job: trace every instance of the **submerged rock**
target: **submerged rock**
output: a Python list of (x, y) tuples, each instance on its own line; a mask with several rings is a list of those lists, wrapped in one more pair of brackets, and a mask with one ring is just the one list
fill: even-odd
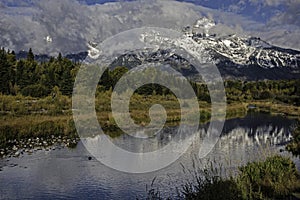
[(20, 151), (16, 151), (18, 152), (15, 152), (14, 156), (17, 157), (20, 155)]
[(14, 145), (12, 149), (13, 151), (17, 151), (19, 149)]
[(3, 158), (18, 157), (22, 154), (26, 153), (31, 154), (34, 152), (41, 150), (49, 151), (63, 148), (67, 147), (70, 148), (74, 148), (78, 145), (77, 144), (80, 139), (76, 137), (76, 138), (72, 137), (68, 138), (67, 136), (58, 136), (50, 135), (52, 136), (41, 138), (37, 137), (33, 138), (29, 138), (17, 140), (9, 140), (6, 147), (0, 149), (0, 158)]
[(283, 152), (284, 152), (284, 149), (281, 149), (278, 151)]

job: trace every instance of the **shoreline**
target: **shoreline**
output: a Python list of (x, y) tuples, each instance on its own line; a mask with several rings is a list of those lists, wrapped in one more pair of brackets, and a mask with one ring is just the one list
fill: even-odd
[[(46, 140), (59, 137), (72, 140), (79, 139), (75, 126), (72, 113), (72, 98), (61, 95), (57, 100), (51, 97), (39, 98), (26, 97), (22, 96), (0, 95), (1, 104), (0, 115), (0, 155), (3, 149), (10, 148), (11, 150), (15, 144), (10, 141), (16, 141), (21, 142), (30, 139), (43, 138)], [(165, 126), (177, 126), (181, 121), (181, 111), (179, 103), (175, 96), (171, 95), (153, 95), (147, 96), (135, 94), (131, 97), (129, 108), (131, 117), (136, 124), (146, 127), (150, 123), (149, 110), (153, 104), (159, 104), (165, 108), (167, 116)], [(238, 118), (246, 116), (250, 112), (260, 112), (267, 113), (271, 115), (281, 115), (285, 117), (300, 119), (300, 106), (291, 105), (276, 101), (272, 98), (267, 100), (227, 101), (226, 110), (226, 119)], [(111, 90), (106, 92), (98, 93), (95, 99), (95, 107), (99, 123), (105, 133), (113, 138), (118, 137), (123, 133), (118, 127), (112, 115), (110, 102), (111, 94)], [(200, 114), (200, 124), (208, 123), (211, 119), (211, 104), (205, 101), (198, 101)], [(182, 114), (190, 118), (198, 113), (189, 110)], [(222, 117), (225, 113), (220, 113)], [(160, 114), (159, 111), (154, 114)]]

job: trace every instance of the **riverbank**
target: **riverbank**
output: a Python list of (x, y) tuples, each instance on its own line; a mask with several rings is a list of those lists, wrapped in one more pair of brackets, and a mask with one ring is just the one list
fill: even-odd
[[(34, 140), (37, 138), (44, 138), (48, 145), (56, 142), (50, 140), (53, 138), (57, 139), (63, 138), (68, 142), (64, 143), (67, 147), (71, 140), (74, 146), (79, 138), (76, 132), (71, 109), (71, 98), (66, 96), (39, 98), (35, 98), (19, 96), (9, 96), (1, 95), (0, 114), (0, 153), (3, 155), (12, 155), (16, 153), (14, 146), (24, 143), (27, 149), (30, 144), (26, 143), (29, 139)], [(169, 95), (155, 95), (145, 96), (136, 94), (132, 96), (130, 103), (130, 110), (131, 116), (136, 123), (142, 126), (146, 126), (150, 122), (149, 113), (150, 107), (155, 104), (161, 104), (166, 110), (167, 114), (167, 118), (165, 126), (175, 126), (179, 124), (181, 119), (180, 116), (181, 112), (179, 104), (175, 96)], [(235, 102), (226, 105), (226, 119), (242, 117), (249, 112), (263, 112), (276, 115), (280, 114), (289, 117), (300, 119), (300, 107), (276, 102), (276, 103), (269, 100), (263, 101)], [(95, 103), (98, 120), (105, 133), (113, 137), (117, 137), (123, 133), (117, 126), (112, 116), (110, 105), (110, 98), (111, 92), (98, 93)], [(209, 122), (211, 115), (210, 104), (204, 101), (199, 101), (200, 117), (200, 122), (203, 123)], [(44, 146), (42, 145), (33, 145), (36, 146)]]
[[(196, 168), (188, 170), (192, 175), (192, 180), (184, 181), (182, 183), (182, 187), (175, 189), (178, 190), (176, 199), (184, 199), (188, 200), (201, 199), (218, 200), (225, 199), (238, 200), (261, 199), (299, 199), (300, 193), (300, 174), (292, 160), (290, 158), (278, 155), (272, 155), (261, 161), (254, 161), (238, 167), (237, 171), (233, 174), (227, 171), (228, 169), (224, 168), (224, 166), (218, 166), (215, 162), (208, 163), (204, 169)], [(148, 195), (147, 199), (172, 199), (175, 197), (162, 198), (160, 193), (159, 188), (150, 188), (148, 191)]]
[[(14, 197), (14, 190), (9, 189), (17, 187), (24, 191), (26, 188), (26, 194), (22, 193), (23, 198), (32, 198), (41, 197), (41, 194), (51, 194), (51, 198), (60, 198), (67, 194), (71, 198), (83, 198), (90, 195), (112, 199), (117, 199), (126, 197), (132, 199), (139, 197), (146, 200), (145, 191), (146, 185), (150, 185), (155, 176), (156, 177), (152, 188), (159, 189), (162, 193), (163, 200), (168, 196), (176, 198), (176, 188), (181, 189), (183, 185), (189, 181), (193, 186), (197, 186), (197, 182), (194, 175), (194, 162), (196, 167), (205, 167), (205, 163), (211, 161), (215, 161), (217, 167), (223, 166), (231, 172), (235, 172), (239, 166), (245, 166), (249, 162), (256, 161), (254, 166), (250, 168), (255, 172), (265, 168), (259, 163), (272, 153), (290, 157), (286, 151), (281, 152), (285, 146), (285, 142), (290, 138), (289, 127), (296, 122), (282, 116), (272, 116), (268, 114), (252, 113), (244, 117), (227, 120), (224, 127), (224, 134), (221, 135), (218, 143), (213, 150), (205, 159), (197, 160), (201, 140), (195, 142), (188, 151), (173, 164), (168, 167), (156, 172), (136, 175), (119, 172), (104, 166), (91, 156), (82, 142), (78, 142), (76, 148), (72, 149), (67, 148), (64, 144), (59, 145), (55, 143), (51, 146), (35, 150), (21, 154), (17, 158), (8, 156), (4, 159), (0, 159), (0, 174), (2, 179), (5, 184), (1, 188), (5, 197)], [(234, 193), (226, 186), (232, 183), (237, 184), (236, 179), (232, 181), (226, 177), (210, 176), (212, 178), (207, 180), (215, 180), (212, 185), (206, 184), (208, 190), (201, 190), (202, 194), (196, 190), (191, 191), (191, 195), (211, 195), (216, 193), (208, 193), (213, 190), (226, 197), (227, 194), (240, 194), (240, 189), (238, 189), (238, 193)], [(123, 144), (125, 149), (133, 147), (130, 136), (122, 135), (122, 137), (112, 138), (116, 144)], [(287, 177), (295, 171), (288, 171), (286, 166), (287, 162), (283, 162), (284, 170), (285, 174), (278, 172), (276, 168), (272, 168), (272, 172), (276, 171), (275, 177)], [(167, 137), (154, 139), (158, 145), (153, 149), (160, 148), (164, 143), (169, 141), (168, 132), (165, 133)], [(53, 187), (53, 180), (68, 180), (68, 184), (62, 183), (58, 181), (57, 187)], [(269, 179), (258, 178), (252, 185), (264, 183)], [(35, 183), (40, 189), (38, 191), (32, 183)], [(275, 181), (283, 185), (278, 179), (274, 179), (273, 186)], [(237, 186), (231, 185), (233, 190), (236, 191)], [(292, 158), (297, 164), (297, 169), (299, 169), (299, 163)], [(258, 190), (253, 188), (254, 193), (258, 194)], [(296, 192), (289, 190), (293, 196)], [(76, 193), (70, 193), (70, 190), (79, 192)], [(258, 175), (252, 177), (260, 177), (259, 172)], [(249, 176), (244, 172), (245, 177)], [(201, 127), (205, 130), (205, 125)], [(137, 147), (142, 147), (138, 143)], [(33, 176), (28, 176), (28, 174), (33, 174)], [(69, 186), (64, 189), (64, 185)], [(249, 188), (247, 184), (244, 188)], [(91, 142), (96, 140), (89, 139)], [(137, 149), (141, 152), (142, 148)], [(272, 165), (273, 161), (268, 163)], [(1, 172), (1, 163), (3, 167)], [(288, 183), (284, 180), (285, 185)], [(236, 178), (236, 174), (232, 177)]]

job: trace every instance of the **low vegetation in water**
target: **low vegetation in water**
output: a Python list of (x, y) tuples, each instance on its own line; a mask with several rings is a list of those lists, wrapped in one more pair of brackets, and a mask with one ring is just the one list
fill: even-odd
[[(65, 58), (60, 53), (57, 58), (52, 58), (48, 61), (40, 63), (35, 60), (31, 48), (26, 59), (17, 60), (14, 53), (1, 48), (0, 53), (0, 150), (1, 156), (10, 151), (15, 155), (19, 155), (19, 148), (32, 148), (36, 145), (40, 146), (47, 146), (57, 142), (65, 142), (71, 147), (75, 147), (78, 138), (72, 116), (71, 97), (76, 74), (80, 67), (80, 63), (75, 63)], [(237, 173), (233, 176), (222, 176), (221, 171), (213, 168), (203, 170), (199, 174), (195, 173), (195, 181), (186, 183), (179, 191), (179, 197), (185, 199), (283, 199), (292, 198), (300, 189), (299, 175), (293, 162), (288, 158), (277, 156), (272, 156), (263, 161), (252, 162), (239, 168)], [(299, 117), (300, 111), (300, 80), (257, 81), (259, 82), (233, 81), (228, 80), (224, 82), (227, 102), (226, 118), (242, 117), (249, 111), (262, 112)], [(152, 105), (158, 103), (163, 105), (167, 112), (167, 125), (177, 125), (181, 119), (180, 115), (181, 111), (178, 101), (171, 91), (156, 84), (148, 84), (138, 89), (131, 99), (130, 106), (131, 115), (136, 123), (145, 126), (150, 122), (149, 109)], [(117, 67), (112, 70), (105, 70), (97, 87), (95, 104), (98, 120), (106, 133), (112, 137), (117, 137), (123, 133), (117, 126), (111, 113), (110, 102), (112, 91), (121, 76), (129, 70), (124, 67)], [(205, 124), (211, 117), (209, 90), (205, 84), (189, 81), (199, 101), (200, 115), (200, 121)], [(293, 135), (293, 140), (286, 148), (295, 155), (300, 155), (300, 130), (298, 126)], [(160, 193), (152, 188), (149, 192), (148, 199), (161, 199)]]
[[(295, 197), (300, 190), (300, 177), (295, 165), (290, 158), (275, 155), (266, 158), (266, 160), (262, 161), (251, 162), (238, 168), (238, 172), (234, 175), (227, 176), (227, 177), (222, 174), (223, 170), (213, 165), (207, 168), (199, 170), (195, 170), (194, 176), (194, 180), (184, 184), (182, 188), (177, 188), (178, 192), (178, 197), (169, 197), (170, 200), (174, 198), (192, 200), (229, 200), (227, 199), (235, 200), (280, 199), (297, 199)], [(168, 199), (168, 198), (163, 198), (159, 191), (154, 189), (149, 189), (147, 199)]]
[(300, 156), (300, 124), (298, 124), (298, 125), (294, 130), (292, 136), (293, 134), (293, 138), (292, 140), (286, 147), (286, 149), (292, 153), (292, 154), (296, 156)]
[[(45, 137), (52, 135), (61, 135), (73, 138), (77, 135), (73, 120), (71, 106), (71, 97), (65, 96), (57, 89), (55, 97), (48, 97), (40, 98), (26, 97), (19, 95), (15, 96), (7, 95), (0, 95), (0, 148), (5, 146), (8, 140), (41, 137)], [(167, 110), (167, 117), (166, 126), (174, 126), (179, 124), (181, 119), (180, 105), (174, 95), (151, 95), (147, 96), (138, 94), (134, 94), (131, 99), (130, 106), (130, 110), (131, 116), (136, 123), (145, 126), (150, 122), (149, 109), (154, 104), (160, 104)], [(117, 126), (111, 112), (110, 101), (111, 91), (105, 91), (103, 92), (98, 92), (95, 101), (95, 106), (98, 120), (105, 133), (113, 137), (119, 136), (123, 133)], [(242, 117), (246, 115), (249, 109), (248, 108), (249, 103), (236, 103), (227, 104), (226, 117), (227, 119), (231, 118)], [(209, 121), (211, 117), (210, 104), (207, 102), (199, 101), (200, 118), (200, 122), (205, 123)], [(271, 104), (260, 102), (255, 104), (259, 112), (266, 104), (271, 107), (272, 112), (278, 108), (277, 104)], [(282, 110), (284, 106), (296, 111), (299, 107), (287, 105), (280, 105)]]

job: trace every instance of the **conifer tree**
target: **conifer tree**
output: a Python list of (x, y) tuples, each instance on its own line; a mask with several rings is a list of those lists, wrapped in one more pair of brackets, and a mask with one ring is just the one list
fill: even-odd
[(10, 67), (7, 58), (6, 52), (3, 47), (3, 49), (0, 52), (0, 93), (5, 94), (9, 94), (10, 92)]
[(27, 61), (33, 62), (34, 60), (34, 55), (31, 48), (30, 48), (28, 53), (27, 56)]

